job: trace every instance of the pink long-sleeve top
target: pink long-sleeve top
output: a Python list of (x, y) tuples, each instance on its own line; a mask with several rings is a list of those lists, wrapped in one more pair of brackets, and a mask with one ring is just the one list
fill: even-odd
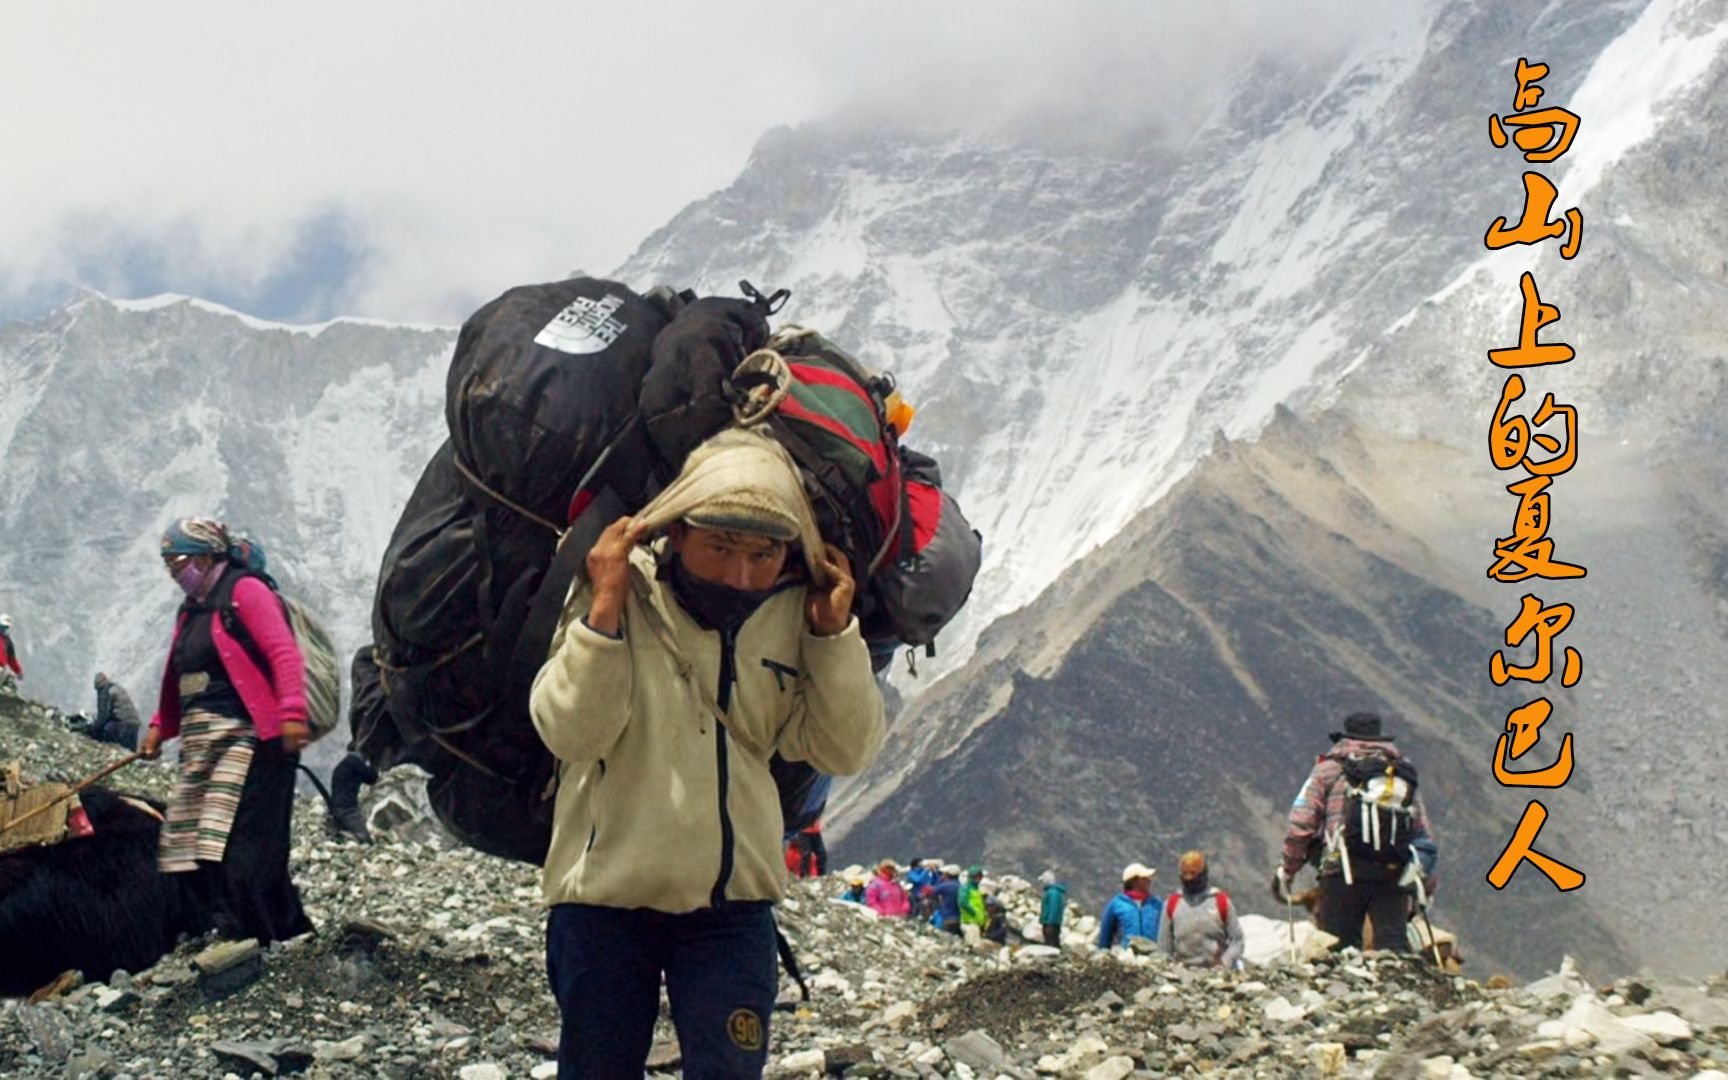
[[(210, 630), (218, 655), (261, 740), (279, 737), (284, 721), (305, 721), (307, 714), (302, 658), (280, 600), (265, 583), (248, 575), (234, 583), (230, 596), (235, 615), (267, 662), (269, 672), (260, 669), (244, 646), (228, 633), (219, 615), (212, 616)], [(179, 614), (164, 673), (157, 710), (149, 726), (160, 729), (163, 740), (177, 737), (180, 727), (181, 705), (175, 652), (189, 615), (183, 611)]]
[(879, 876), (871, 881), (866, 891), (865, 903), (880, 915), (904, 917), (910, 913), (910, 902), (906, 892), (895, 880)]

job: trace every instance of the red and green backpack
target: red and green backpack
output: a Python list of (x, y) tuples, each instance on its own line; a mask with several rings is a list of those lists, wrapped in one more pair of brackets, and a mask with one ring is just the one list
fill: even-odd
[[(900, 444), (914, 411), (900, 399), (891, 376), (875, 374), (821, 333), (791, 325), (772, 335), (765, 351), (747, 359), (732, 380), (735, 389), (751, 394), (754, 403), (772, 402), (773, 413), (763, 421), (800, 466), (823, 534), (844, 549), (861, 584), (860, 620), (867, 639), (933, 648), (935, 634), (955, 616), (967, 598), (981, 561), (981, 539), (943, 490), (935, 461)], [(783, 377), (775, 357), (784, 362)]]

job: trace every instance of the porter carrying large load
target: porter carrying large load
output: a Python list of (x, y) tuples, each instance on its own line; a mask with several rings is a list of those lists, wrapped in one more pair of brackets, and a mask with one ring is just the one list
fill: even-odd
[[(374, 610), (375, 649), (356, 660), (352, 725), (358, 750), (379, 769), (410, 762), (429, 770), (428, 799), (444, 823), (465, 843), (493, 854), (539, 863), (549, 838), (555, 768), (528, 716), (528, 691), (548, 648), (566, 592), (598, 533), (617, 516), (638, 510), (677, 473), (690, 449), (735, 423), (767, 423), (798, 460), (825, 536), (843, 547), (860, 571), (859, 617), (877, 655), (890, 656), (897, 642), (926, 646), (963, 603), (978, 565), (978, 540), (939, 485), (934, 463), (897, 445), (910, 410), (898, 405), (891, 386), (815, 335), (770, 337), (768, 318), (786, 295), (699, 299), (661, 288), (640, 296), (616, 282), (579, 278), (511, 290), (470, 317), (458, 339), (447, 387), (450, 439), (432, 459), (408, 503), (383, 560)], [(806, 764), (775, 760), (774, 770), (789, 823), (805, 811), (817, 775)]]

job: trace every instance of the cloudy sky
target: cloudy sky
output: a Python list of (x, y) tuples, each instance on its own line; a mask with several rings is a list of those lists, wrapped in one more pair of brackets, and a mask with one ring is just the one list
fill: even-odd
[(526, 2), (487, 6), (419, 0), (354, 4), (7, 5), (0, 13), (0, 100), (8, 105), (0, 167), (0, 319), (40, 313), (85, 284), (122, 297), (173, 291), (206, 296), (267, 317), (308, 321), (341, 314), (453, 323), (509, 284), (614, 268), (653, 230), (690, 202), (731, 182), (766, 129), (844, 114), (986, 124), (1035, 111), (1105, 128), (1183, 108), (1227, 70), (1247, 37), (1329, 47), (1354, 28), (1341, 3), (1310, 9), (1300, 29), (1282, 27), (1270, 3), (955, 3), (932, 15), (923, 5), (870, 2), (847, 12), (784, 3), (610, 5)]

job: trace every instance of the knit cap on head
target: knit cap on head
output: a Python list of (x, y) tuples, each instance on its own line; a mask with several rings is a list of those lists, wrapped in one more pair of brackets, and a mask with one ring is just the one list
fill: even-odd
[(698, 527), (748, 532), (802, 545), (812, 580), (821, 585), (825, 579), (816, 560), (822, 551), (822, 539), (796, 466), (783, 448), (768, 435), (751, 429), (729, 429), (710, 438), (690, 453), (678, 477), (637, 516), (651, 534), (679, 520)]
[(713, 496), (684, 515), (683, 520), (690, 525), (704, 528), (751, 533), (790, 543), (799, 539), (799, 525), (792, 513), (786, 510), (769, 494), (759, 489), (742, 488), (732, 492)]

